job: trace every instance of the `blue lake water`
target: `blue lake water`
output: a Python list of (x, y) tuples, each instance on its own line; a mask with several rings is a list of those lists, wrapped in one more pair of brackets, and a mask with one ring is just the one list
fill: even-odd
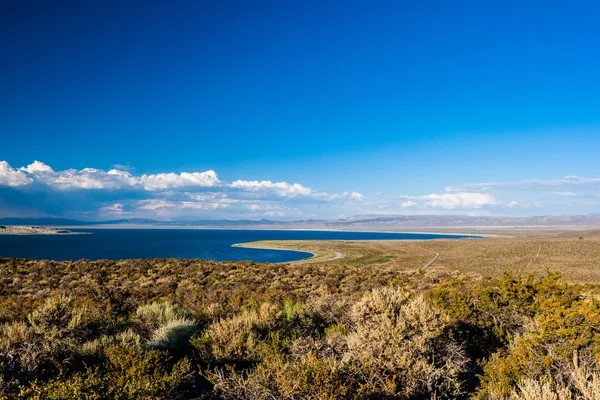
[(294, 251), (255, 249), (232, 247), (233, 244), (263, 240), (417, 240), (447, 238), (476, 238), (471, 236), (395, 233), (323, 231), (234, 230), (173, 229), (71, 229), (71, 231), (92, 232), (84, 235), (46, 235), (0, 236), (0, 257), (20, 257), (32, 259), (68, 260), (87, 259), (91, 260), (104, 259), (155, 258), (197, 258), (224, 261), (252, 260), (258, 262), (287, 262), (312, 257), (310, 253)]

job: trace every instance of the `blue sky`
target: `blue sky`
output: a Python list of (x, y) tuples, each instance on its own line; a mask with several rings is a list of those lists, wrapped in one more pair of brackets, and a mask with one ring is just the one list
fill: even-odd
[(63, 216), (86, 219), (123, 217), (295, 219), (332, 218), (357, 214), (451, 214), (522, 215), (599, 213), (600, 209), (600, 112), (599, 4), (591, 1), (460, 1), (452, 2), (430, 1), (29, 1), (7, 0), (0, 5), (0, 216)]

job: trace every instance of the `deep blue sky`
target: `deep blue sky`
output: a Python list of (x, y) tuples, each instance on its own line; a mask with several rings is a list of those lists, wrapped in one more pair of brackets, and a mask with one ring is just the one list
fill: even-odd
[[(600, 176), (597, 162), (600, 149), (600, 22), (600, 5), (592, 1), (222, 1), (45, 1), (5, 0), (0, 3), (0, 158), (16, 169), (39, 159), (57, 171), (88, 168), (111, 169), (114, 164), (130, 164), (134, 175), (215, 170), (222, 181), (253, 180), (286, 181), (331, 194), (356, 191), (366, 196), (423, 196), (444, 192), (444, 187), (484, 182), (549, 181), (572, 175), (593, 178)], [(564, 204), (509, 211), (513, 214), (542, 212), (579, 213), (575, 207)], [(314, 214), (333, 217), (345, 214), (378, 210), (339, 206)], [(589, 203), (582, 211), (594, 212), (596, 205)]]

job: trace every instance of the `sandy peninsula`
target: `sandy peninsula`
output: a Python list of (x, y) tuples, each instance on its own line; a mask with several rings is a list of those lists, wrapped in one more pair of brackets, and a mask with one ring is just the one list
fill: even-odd
[(78, 234), (81, 232), (74, 232), (67, 230), (48, 227), (32, 226), (18, 226), (0, 225), (0, 235), (55, 235), (74, 234)]

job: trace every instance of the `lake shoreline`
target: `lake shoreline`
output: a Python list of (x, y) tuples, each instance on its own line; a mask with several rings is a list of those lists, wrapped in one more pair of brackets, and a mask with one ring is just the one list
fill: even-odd
[[(19, 257), (31, 259), (74, 260), (86, 258), (91, 260), (104, 259), (161, 258), (194, 258), (221, 261), (287, 262), (310, 258), (316, 251), (290, 251), (250, 248), (250, 246), (231, 246), (236, 244), (265, 241), (294, 241), (311, 240), (340, 241), (391, 240), (398, 243), (444, 239), (451, 240), (460, 240), (461, 236), (451, 235), (375, 233), (366, 232), (326, 231), (222, 230), (182, 229), (93, 229), (87, 228), (83, 230), (73, 230), (74, 233), (91, 232), (91, 235), (66, 235), (4, 235), (0, 236), (0, 257)], [(334, 256), (333, 252), (326, 252), (327, 259)]]
[(430, 231), (426, 228), (406, 231), (401, 230), (353, 229), (313, 228), (292, 228), (263, 226), (223, 227), (200, 226), (152, 225), (153, 226), (145, 225), (124, 224), (124, 225), (71, 225), (62, 227), (68, 229), (87, 229), (92, 230), (96, 229), (100, 230), (111, 229), (125, 230), (129, 229), (162, 230), (204, 230), (227, 231), (259, 231), (306, 232), (328, 232), (351, 233), (370, 233), (393, 234), (428, 235), (463, 236), (467, 236), (477, 238), (510, 237), (514, 235), (509, 235), (490, 233), (485, 233), (470, 231), (467, 229), (459, 231), (448, 231), (440, 230)]
[(7, 236), (19, 236), (42, 235), (74, 235), (89, 234), (89, 232), (73, 232), (66, 229), (49, 227), (31, 226), (2, 225), (1, 225), (0, 226), (0, 235)]

